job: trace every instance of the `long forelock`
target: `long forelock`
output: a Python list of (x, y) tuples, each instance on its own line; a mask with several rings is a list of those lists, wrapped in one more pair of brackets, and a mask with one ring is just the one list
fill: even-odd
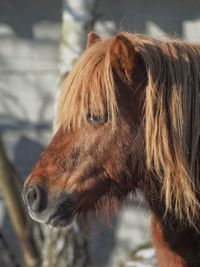
[(66, 79), (63, 85), (60, 96), (57, 116), (58, 124), (63, 126), (66, 129), (75, 129), (79, 128), (86, 123), (86, 118), (88, 113), (95, 115), (102, 115), (107, 114), (110, 121), (111, 121), (112, 127), (115, 127), (116, 121), (117, 105), (115, 84), (109, 56), (109, 52), (110, 40), (99, 42), (86, 50), (80, 58), (75, 64), (72, 70)]

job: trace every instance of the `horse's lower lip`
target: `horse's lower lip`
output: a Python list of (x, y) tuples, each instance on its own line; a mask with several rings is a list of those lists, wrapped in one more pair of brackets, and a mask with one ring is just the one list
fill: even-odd
[(54, 227), (63, 227), (67, 226), (72, 223), (74, 216), (72, 215), (67, 217), (62, 215), (61, 213), (61, 215), (57, 214), (51, 216), (50, 217), (46, 223), (46, 224), (50, 225)]

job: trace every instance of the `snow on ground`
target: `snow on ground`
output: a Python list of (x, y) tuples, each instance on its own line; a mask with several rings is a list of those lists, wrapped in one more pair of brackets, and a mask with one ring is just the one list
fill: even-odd
[(125, 262), (125, 263), (120, 265), (119, 267), (157, 267), (155, 254), (155, 250), (151, 247), (144, 249), (140, 249), (136, 252), (131, 255), (130, 254), (130, 259)]

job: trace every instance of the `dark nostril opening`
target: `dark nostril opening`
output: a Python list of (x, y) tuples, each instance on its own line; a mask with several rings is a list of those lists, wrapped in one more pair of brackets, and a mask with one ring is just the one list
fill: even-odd
[(26, 194), (26, 198), (27, 202), (31, 207), (32, 205), (36, 200), (37, 202), (38, 194), (35, 188), (34, 187), (30, 187), (27, 192)]
[(25, 199), (26, 204), (28, 205), (31, 210), (35, 212), (39, 212), (43, 211), (46, 207), (46, 193), (44, 189), (40, 186), (36, 185), (31, 185), (27, 190), (24, 197)]

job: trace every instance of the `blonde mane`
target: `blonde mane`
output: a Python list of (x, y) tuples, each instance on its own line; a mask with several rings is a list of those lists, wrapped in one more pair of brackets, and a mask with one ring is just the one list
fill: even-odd
[(111, 43), (111, 40), (105, 40), (102, 46), (100, 42), (94, 45), (89, 49), (87, 49), (75, 64), (72, 70), (64, 83), (59, 102), (58, 117), (58, 123), (64, 126), (67, 130), (79, 128), (86, 122), (87, 114), (101, 115), (107, 113), (112, 122), (112, 126), (115, 127), (116, 119), (117, 105), (115, 85), (112, 70), (109, 59), (109, 47)]
[[(159, 40), (129, 33), (122, 33), (132, 43), (134, 48), (142, 57), (146, 66), (147, 79), (145, 107), (146, 112), (144, 116), (145, 123), (146, 157), (148, 170), (155, 174), (162, 186), (161, 197), (165, 199), (166, 211), (172, 212), (180, 219), (186, 218), (192, 225), (199, 214), (200, 204), (196, 195), (199, 193), (200, 166), (200, 44), (191, 44), (177, 40)], [(117, 104), (117, 93), (114, 80), (112, 68), (110, 62), (110, 49), (111, 43), (114, 37), (98, 42), (84, 52), (65, 81), (60, 97), (58, 115), (58, 123), (69, 130), (81, 127), (85, 122), (87, 113), (96, 114), (102, 114), (107, 112), (112, 123), (113, 129), (116, 125), (118, 109)]]

